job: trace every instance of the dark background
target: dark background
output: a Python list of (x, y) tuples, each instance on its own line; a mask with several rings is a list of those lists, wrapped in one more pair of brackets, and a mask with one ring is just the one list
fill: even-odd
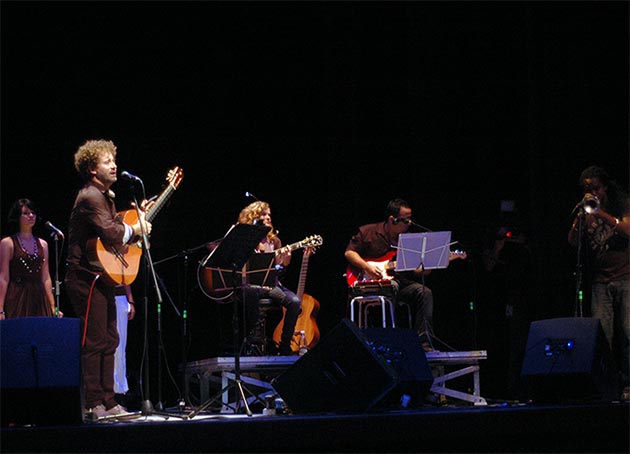
[[(607, 167), (622, 185), (628, 188), (628, 2), (12, 2), (2, 1), (2, 217), (17, 197), (29, 197), (37, 203), (41, 221), (49, 220), (64, 231), (80, 181), (73, 167), (73, 153), (86, 139), (109, 138), (118, 146), (118, 167), (142, 177), (147, 197), (161, 192), (168, 169), (179, 165), (185, 172), (181, 185), (153, 223), (150, 252), (164, 286), (161, 324), (155, 321), (157, 299), (151, 283), (142, 273), (133, 285), (138, 300), (146, 295), (151, 364), (157, 363), (157, 331), (162, 333), (165, 366), (176, 376), (178, 363), (230, 352), (232, 305), (219, 305), (198, 291), (197, 265), (204, 255), (197, 247), (222, 236), (248, 202), (246, 190), (271, 203), (274, 224), (286, 244), (317, 233), (325, 243), (310, 260), (306, 290), (322, 305), (316, 320), (323, 336), (346, 315), (345, 246), (358, 225), (383, 219), (387, 200), (399, 196), (412, 203), (415, 221), (434, 230), (451, 230), (469, 257), (427, 278), (435, 296), (436, 335), (458, 350), (487, 349), (489, 358), (483, 372), (484, 396), (502, 398), (506, 391), (506, 358), (510, 335), (504, 314), (505, 299), (481, 265), (481, 252), (502, 224), (528, 232), (534, 265), (527, 271), (527, 320), (573, 315), (575, 254), (566, 243), (571, 211), (581, 196), (577, 183), (581, 169), (594, 163)], [(130, 326), (130, 370), (139, 365), (144, 317), (143, 310)], [(130, 184), (121, 180), (115, 186), (118, 209), (127, 209), (133, 194)], [(501, 219), (500, 200), (514, 200), (519, 214), (510, 220)], [(158, 385), (167, 403), (180, 393), (164, 371), (164, 385)], [(283, 282), (295, 288), (301, 252), (297, 252)], [(59, 275), (63, 281), (65, 245), (61, 245)], [(61, 310), (72, 313), (62, 289)], [(176, 315), (187, 309), (186, 323)]]

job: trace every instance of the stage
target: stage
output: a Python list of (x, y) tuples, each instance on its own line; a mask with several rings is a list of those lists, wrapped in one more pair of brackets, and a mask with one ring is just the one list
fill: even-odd
[[(195, 406), (168, 409), (163, 413), (152, 410), (137, 413), (135, 420), (56, 424), (55, 412), (50, 412), (49, 421), (38, 426), (2, 428), (2, 452), (139, 452), (384, 452), (558, 452), (627, 453), (630, 449), (629, 402), (576, 400), (572, 403), (546, 404), (531, 402), (499, 401), (484, 398), (478, 372), (487, 356), (485, 351), (465, 352), (428, 352), (425, 357), (434, 377), (425, 400), (413, 402), (406, 408), (394, 399), (373, 399), (368, 409), (341, 411), (292, 411), (278, 394), (272, 383), (289, 369), (298, 367), (300, 360), (313, 361), (312, 357), (287, 356), (239, 357), (240, 379), (251, 415), (247, 415), (246, 408), (235, 387), (235, 357), (219, 357), (188, 363), (186, 367), (187, 397)], [(323, 406), (330, 388), (318, 389), (316, 385), (306, 378), (294, 386), (320, 398)], [(370, 381), (352, 385), (370, 390)], [(353, 367), (364, 367), (353, 360)]]
[(411, 410), (390, 410), (345, 414), (322, 413), (303, 415), (248, 416), (240, 414), (201, 414), (189, 419), (150, 415), (126, 422), (86, 423), (78, 425), (2, 428), (2, 452), (109, 452), (113, 453), (132, 452), (152, 453), (159, 452), (431, 452), (558, 452), (628, 453), (629, 449), (629, 405), (613, 403), (563, 405), (544, 405), (500, 403), (483, 406), (465, 405), (429, 406)]

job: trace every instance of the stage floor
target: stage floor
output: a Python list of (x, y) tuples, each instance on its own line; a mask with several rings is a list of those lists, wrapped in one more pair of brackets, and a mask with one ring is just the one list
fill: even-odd
[(494, 404), (483, 406), (463, 405), (431, 406), (410, 410), (385, 410), (344, 414), (322, 413), (302, 415), (199, 414), (186, 420), (176, 416), (146, 415), (131, 421), (88, 423), (78, 425), (2, 428), (2, 453), (21, 452), (136, 452), (140, 453), (243, 452), (530, 452), (567, 453), (571, 452), (626, 453), (630, 451), (629, 416), (629, 403), (610, 402), (572, 405)]
[[(430, 367), (427, 399), (405, 407), (396, 399), (383, 399), (366, 409), (309, 411), (295, 411), (280, 405), (275, 415), (266, 408), (266, 396), (274, 397), (272, 409), (276, 408), (277, 394), (272, 385), (273, 379), (296, 363), (300, 357), (240, 357), (241, 381), (249, 406), (244, 405), (235, 385), (235, 357), (217, 357), (186, 364), (186, 377), (189, 407), (169, 408), (167, 413), (146, 410), (133, 419), (61, 424), (59, 412), (48, 409), (49, 419), (38, 425), (1, 428), (1, 452), (170, 453), (194, 453), (211, 452), (230, 453), (315, 452), (348, 453), (369, 452), (380, 453), (413, 452), (454, 453), (458, 452), (617, 453), (630, 453), (630, 406), (628, 402), (610, 401), (575, 401), (569, 404), (546, 404), (539, 402), (498, 401), (484, 398), (478, 374), (480, 361), (486, 359), (485, 351), (465, 352), (433, 352), (425, 354)], [(454, 386), (446, 386), (453, 379)]]

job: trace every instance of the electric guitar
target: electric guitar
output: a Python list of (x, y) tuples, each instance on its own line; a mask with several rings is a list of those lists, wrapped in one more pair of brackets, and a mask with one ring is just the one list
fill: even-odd
[[(298, 317), (294, 330), (294, 334), (290, 345), (293, 352), (302, 354), (312, 348), (319, 342), (320, 336), (320, 332), (315, 319), (319, 311), (320, 303), (312, 296), (304, 293), (309, 258), (315, 251), (315, 247), (308, 247), (304, 250), (296, 294), (301, 301), (302, 310)], [(278, 345), (280, 342), (287, 308), (283, 308), (283, 317), (275, 329), (273, 335), (273, 339)]]
[[(348, 265), (346, 272), (346, 278), (348, 286), (354, 286), (356, 283), (375, 279), (386, 280), (390, 280), (395, 277), (391, 274), (396, 266), (396, 261), (392, 260), (396, 255), (397, 251), (393, 250), (380, 257), (365, 261), (369, 264), (374, 265), (382, 272), (380, 277), (367, 275), (362, 271), (351, 265)], [(463, 251), (449, 251), (449, 261), (457, 259), (467, 259), (467, 253)]]
[[(103, 269), (101, 276), (108, 284), (113, 285), (131, 284), (137, 276), (139, 268), (139, 264), (142, 253), (142, 243), (138, 242), (121, 246), (107, 245), (98, 237), (87, 241), (87, 250), (89, 259), (92, 264)], [(179, 186), (183, 178), (183, 169), (175, 167), (168, 172), (166, 179), (168, 183), (166, 187), (155, 201), (151, 202), (146, 209), (145, 217), (150, 223)], [(139, 220), (135, 208), (117, 213), (116, 220), (130, 224), (134, 224)]]

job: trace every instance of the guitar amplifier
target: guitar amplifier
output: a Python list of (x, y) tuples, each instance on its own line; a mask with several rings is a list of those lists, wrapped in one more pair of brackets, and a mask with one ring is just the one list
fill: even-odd
[(350, 292), (351, 296), (363, 296), (376, 294), (386, 296), (393, 296), (394, 290), (391, 280), (385, 279), (380, 279), (376, 280), (363, 280), (357, 281), (354, 285), (350, 286)]

